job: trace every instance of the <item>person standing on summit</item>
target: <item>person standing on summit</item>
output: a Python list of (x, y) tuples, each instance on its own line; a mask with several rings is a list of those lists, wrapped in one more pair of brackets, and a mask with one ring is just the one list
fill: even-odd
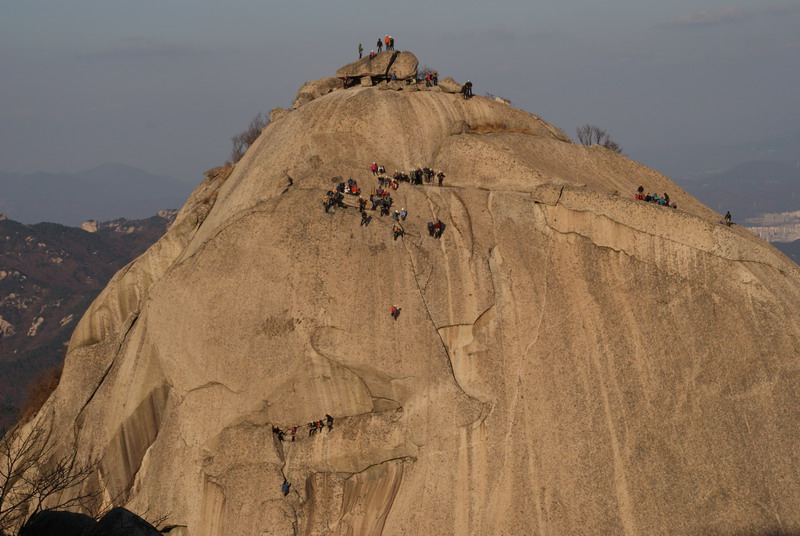
[(363, 58), (362, 57), (363, 51), (364, 50), (362, 45), (363, 44), (359, 43), (358, 48), (359, 59)]
[(382, 52), (383, 42), (380, 38), (377, 41), (377, 43), (378, 53)]

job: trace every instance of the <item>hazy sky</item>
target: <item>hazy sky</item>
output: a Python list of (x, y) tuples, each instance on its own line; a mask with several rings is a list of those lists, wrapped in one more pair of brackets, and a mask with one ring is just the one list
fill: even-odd
[(489, 92), (509, 98), (517, 106), (537, 114), (574, 136), (575, 127), (589, 122), (604, 126), (634, 159), (638, 148), (696, 143), (744, 143), (797, 128), (800, 123), (800, 2), (689, 0), (566, 0), (533, 4), (530, 0), (496, 1), (305, 1), (111, 0), (0, 0), (0, 170), (17, 172), (54, 171), (76, 172), (111, 160), (197, 182), (203, 170), (222, 163), (228, 156), (231, 136), (242, 130), (257, 112), (290, 105), (301, 83), (333, 74), (336, 68), (356, 58), (359, 41), (370, 51), (378, 37), (391, 33), (399, 50), (412, 50), (423, 63), (459, 80), (472, 78), (477, 94)]

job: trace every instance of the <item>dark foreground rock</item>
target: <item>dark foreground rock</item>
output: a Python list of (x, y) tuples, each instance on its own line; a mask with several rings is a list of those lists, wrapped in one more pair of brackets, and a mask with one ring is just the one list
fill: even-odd
[(19, 536), (51, 536), (55, 535), (64, 536), (84, 536), (98, 524), (94, 519), (86, 515), (77, 513), (62, 511), (53, 511), (47, 510), (36, 513), (30, 518), (19, 532)]

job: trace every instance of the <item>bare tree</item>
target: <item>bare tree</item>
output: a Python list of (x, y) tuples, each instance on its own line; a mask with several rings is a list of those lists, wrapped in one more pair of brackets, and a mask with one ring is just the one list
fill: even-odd
[(261, 133), (263, 129), (269, 122), (267, 116), (260, 111), (253, 119), (246, 130), (232, 137), (232, 143), (233, 145), (230, 158), (233, 163), (238, 162), (243, 156), (247, 150), (255, 141)]
[(45, 509), (64, 509), (84, 505), (97, 499), (100, 491), (86, 491), (83, 485), (96, 469), (94, 465), (83, 465), (78, 462), (76, 450), (72, 449), (66, 454), (60, 455), (42, 427), (35, 427), (27, 432), (19, 428), (11, 431), (0, 440), (0, 532), (8, 532), (19, 527), (30, 516)]
[(577, 128), (577, 136), (580, 143), (584, 145), (600, 145), (608, 149), (618, 153), (622, 153), (622, 146), (613, 141), (605, 130), (595, 125), (587, 124)]

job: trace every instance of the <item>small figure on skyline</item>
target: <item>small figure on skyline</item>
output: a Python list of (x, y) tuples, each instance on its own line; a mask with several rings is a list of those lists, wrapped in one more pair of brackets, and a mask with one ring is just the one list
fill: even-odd
[(359, 43), (358, 48), (359, 59), (363, 58), (362, 57), (363, 51), (364, 50), (362, 45), (363, 44)]

